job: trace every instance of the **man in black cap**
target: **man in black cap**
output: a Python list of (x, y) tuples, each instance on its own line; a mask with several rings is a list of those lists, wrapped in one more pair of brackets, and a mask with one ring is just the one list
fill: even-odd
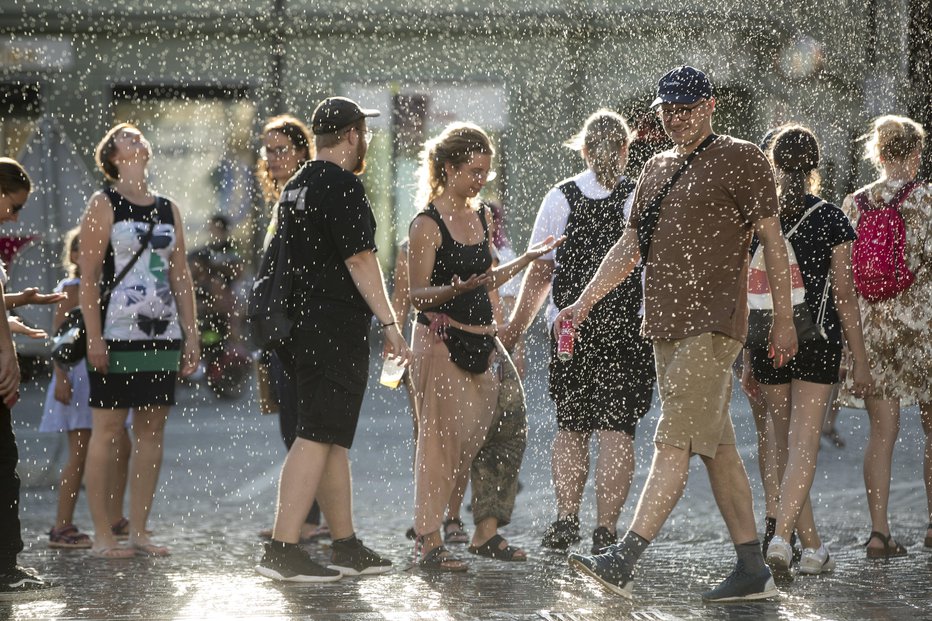
[[(344, 575), (377, 574), (391, 570), (391, 562), (363, 545), (354, 532), (351, 508), (351, 483), (348, 453), (353, 440), (368, 376), (369, 334), (372, 314), (377, 318), (385, 339), (385, 355), (396, 355), (408, 361), (410, 353), (390, 305), (375, 252), (375, 220), (358, 175), (364, 170), (369, 135), (365, 119), (379, 115), (378, 111), (361, 109), (353, 100), (334, 96), (321, 102), (314, 111), (312, 121), (317, 157), (304, 165), (284, 188), (278, 205), (279, 229), (286, 237), (295, 278), (289, 303), (296, 317), (289, 341), (277, 351), (298, 393), (297, 437), (285, 459), (280, 480), (277, 513), (271, 541), (256, 571), (272, 579), (302, 582), (336, 581)], [(326, 568), (313, 561), (299, 543), (300, 528), (316, 496), (333, 536), (331, 562)]]
[(576, 325), (584, 322), (591, 308), (626, 277), (641, 258), (645, 260), (645, 311), (642, 332), (653, 341), (662, 416), (657, 425), (653, 462), (631, 526), (618, 543), (593, 556), (570, 555), (571, 566), (613, 592), (631, 598), (635, 566), (646, 547), (655, 538), (685, 490), (691, 456), (698, 453), (707, 467), (713, 494), (733, 540), (738, 558), (734, 571), (716, 588), (702, 595), (708, 601), (732, 601), (768, 598), (777, 594), (770, 570), (765, 564), (757, 538), (750, 486), (736, 443), (728, 408), (731, 395), (731, 366), (741, 349), (747, 330), (747, 296), (748, 248), (752, 232), (756, 232), (763, 246), (774, 299), (774, 322), (771, 337), (771, 353), (775, 366), (783, 366), (796, 352), (796, 339), (792, 316), (789, 268), (779, 220), (775, 183), (771, 167), (757, 145), (713, 133), (711, 119), (716, 105), (711, 83), (703, 72), (687, 66), (674, 69), (659, 81), (654, 107), (675, 147), (652, 158), (642, 171), (625, 233), (605, 258), (579, 299), (560, 313), (558, 320), (571, 317)]

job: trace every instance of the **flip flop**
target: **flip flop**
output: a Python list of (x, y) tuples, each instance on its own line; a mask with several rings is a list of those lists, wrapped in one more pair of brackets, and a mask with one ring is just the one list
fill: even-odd
[[(524, 551), (519, 548), (514, 546), (508, 545), (504, 538), (497, 534), (480, 546), (476, 546), (472, 545), (468, 547), (468, 551), (473, 554), (493, 559), (514, 562), (523, 562), (527, 560), (526, 554), (519, 556), (515, 556)], [(506, 543), (504, 548), (500, 547), (502, 543)]]
[(171, 555), (169, 548), (150, 543), (142, 543), (130, 542), (131, 550), (133, 550), (135, 555), (146, 557), (166, 557)]
[(88, 551), (92, 557), (110, 560), (134, 558), (136, 552), (130, 548), (115, 546), (116, 547), (92, 548)]

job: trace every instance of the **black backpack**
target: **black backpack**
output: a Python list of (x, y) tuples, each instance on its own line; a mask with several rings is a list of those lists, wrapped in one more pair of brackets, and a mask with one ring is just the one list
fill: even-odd
[(265, 350), (275, 349), (288, 341), (294, 322), (294, 313), (291, 303), (294, 281), (294, 271), (290, 261), (288, 218), (280, 204), (276, 204), (278, 226), (262, 258), (248, 301), (246, 319), (251, 331), (252, 342), (259, 348)]

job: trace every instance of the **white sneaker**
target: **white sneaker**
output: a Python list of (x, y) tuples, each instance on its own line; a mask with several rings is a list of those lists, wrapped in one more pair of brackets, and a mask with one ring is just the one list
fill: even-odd
[(769, 545), (766, 557), (766, 561), (773, 569), (785, 572), (789, 570), (792, 557), (792, 549), (789, 543), (779, 535), (773, 537)]
[(801, 574), (817, 575), (821, 573), (830, 572), (835, 568), (835, 561), (831, 557), (824, 543), (818, 549), (810, 548), (804, 549), (799, 563), (799, 570)]

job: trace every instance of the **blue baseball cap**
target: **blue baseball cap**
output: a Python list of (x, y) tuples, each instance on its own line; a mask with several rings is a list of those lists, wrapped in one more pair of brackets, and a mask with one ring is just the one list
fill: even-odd
[(704, 72), (689, 66), (684, 65), (671, 70), (660, 79), (658, 83), (656, 99), (650, 105), (651, 109), (663, 103), (690, 104), (702, 99), (709, 99), (713, 97), (713, 88), (712, 84)]

